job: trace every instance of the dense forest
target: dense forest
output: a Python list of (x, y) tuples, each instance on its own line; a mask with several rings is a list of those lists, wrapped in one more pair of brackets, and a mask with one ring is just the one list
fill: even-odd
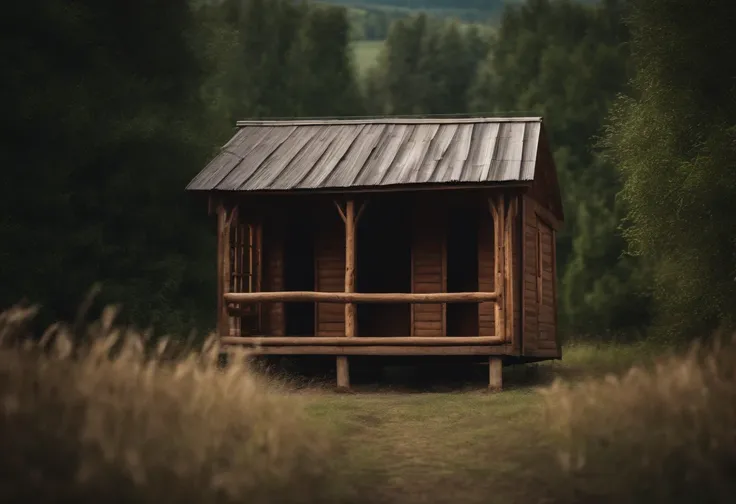
[[(5, 74), (0, 86), (3, 101), (0, 202), (0, 303), (6, 307), (22, 299), (43, 304), (46, 318), (71, 318), (90, 287), (100, 281), (100, 302), (119, 301), (129, 322), (181, 334), (212, 328), (214, 313), (214, 230), (202, 204), (185, 194), (183, 187), (231, 133), (235, 119), (254, 117), (331, 116), (376, 114), (539, 113), (547, 120), (563, 190), (567, 226), (558, 238), (562, 303), (559, 312), (567, 334), (609, 337), (648, 330), (679, 335), (732, 323), (736, 246), (730, 218), (736, 189), (733, 172), (736, 144), (735, 65), (721, 56), (736, 47), (729, 23), (734, 18), (726, 3), (713, 2), (709, 10), (690, 0), (671, 10), (667, 0), (607, 0), (597, 3), (558, 0), (529, 0), (506, 4), (494, 32), (422, 14), (392, 20), (377, 64), (362, 81), (357, 75), (351, 49), (351, 21), (345, 7), (285, 0), (233, 0), (183, 3), (158, 0), (119, 2), (72, 1), (62, 8), (57, 0), (29, 0), (12, 9), (1, 37)], [(476, 8), (489, 2), (425, 1), (426, 7)]]

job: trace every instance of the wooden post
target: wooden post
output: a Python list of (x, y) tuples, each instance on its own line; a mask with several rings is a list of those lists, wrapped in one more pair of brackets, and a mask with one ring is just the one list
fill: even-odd
[(489, 391), (493, 392), (502, 390), (502, 358), (497, 356), (493, 356), (489, 358)]
[[(346, 244), (345, 273), (345, 286), (344, 291), (348, 293), (355, 292), (355, 254), (356, 250), (355, 229), (356, 218), (354, 200), (349, 200), (346, 205), (345, 218)], [(345, 333), (346, 337), (353, 337), (356, 335), (355, 304), (351, 303), (345, 303)]]
[(498, 294), (498, 298), (495, 304), (494, 313), (495, 336), (501, 338), (505, 338), (506, 333), (505, 322), (505, 272), (504, 261), (505, 257), (504, 248), (505, 234), (504, 230), (505, 216), (505, 199), (504, 195), (500, 195), (494, 203), (492, 198), (489, 202), (494, 223), (494, 291)]
[(227, 311), (224, 296), (225, 292), (224, 261), (226, 254), (226, 245), (223, 241), (226, 218), (224, 206), (220, 203), (216, 207), (217, 225), (217, 311), (216, 330), (219, 337), (226, 336), (226, 323)]
[[(224, 242), (226, 245), (226, 255), (224, 259), (224, 271), (226, 292), (236, 291), (238, 279), (235, 275), (242, 272), (242, 268), (239, 272), (240, 260), (238, 246), (238, 207), (236, 206), (230, 210), (226, 223), (224, 233)], [(230, 317), (226, 310), (226, 324), (228, 335), (233, 336), (239, 335), (239, 325), (235, 317)], [(233, 229), (235, 232), (235, 243), (232, 242), (233, 234)]]
[(505, 254), (504, 261), (504, 286), (506, 318), (505, 333), (505, 339), (508, 343), (513, 341), (515, 328), (514, 317), (514, 279), (513, 256), (514, 250), (513, 246), (514, 230), (513, 222), (516, 216), (517, 208), (517, 199), (514, 197), (509, 203), (508, 213), (506, 217), (505, 230), (504, 250)]
[[(344, 211), (336, 201), (336, 206), (345, 225), (345, 275), (344, 290), (347, 294), (355, 292), (355, 281), (356, 225), (357, 219), (355, 208), (355, 203), (352, 199), (347, 201)], [(350, 386), (349, 373), (349, 366), (347, 356), (338, 356), (336, 360), (337, 372), (337, 386), (338, 390), (348, 390)], [(344, 312), (345, 320), (345, 337), (354, 337), (356, 334), (356, 316), (355, 304), (349, 302), (345, 304)]]
[(218, 308), (217, 331), (219, 336), (230, 336), (231, 330), (230, 326), (231, 320), (228, 313), (227, 306), (224, 297), (225, 294), (231, 291), (231, 256), (230, 232), (233, 219), (237, 214), (237, 207), (229, 212), (221, 202), (217, 207), (218, 225)]
[[(256, 236), (255, 240), (256, 252), (256, 265), (255, 270), (256, 274), (255, 291), (260, 293), (262, 290), (263, 262), (263, 234), (262, 223), (258, 222), (256, 225)], [(259, 304), (256, 309), (257, 311), (257, 331), (260, 333), (263, 329), (263, 311), (262, 304)]]

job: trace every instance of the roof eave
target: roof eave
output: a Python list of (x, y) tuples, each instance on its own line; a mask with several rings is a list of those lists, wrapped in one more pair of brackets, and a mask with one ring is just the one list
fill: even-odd
[(192, 193), (234, 193), (244, 195), (274, 196), (293, 195), (300, 195), (351, 194), (402, 192), (438, 191), (449, 191), (478, 190), (504, 188), (527, 188), (531, 186), (533, 180), (510, 180), (508, 181), (500, 181), (477, 183), (452, 183), (430, 184), (405, 184), (378, 186), (325, 187), (317, 188), (304, 188), (269, 190), (238, 190), (206, 189), (193, 189), (187, 186), (186, 190)]

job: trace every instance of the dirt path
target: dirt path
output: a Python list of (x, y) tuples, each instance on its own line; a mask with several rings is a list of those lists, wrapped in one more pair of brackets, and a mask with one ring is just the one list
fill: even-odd
[(346, 395), (319, 394), (310, 399), (309, 408), (313, 415), (337, 430), (347, 449), (348, 467), (360, 472), (351, 478), (371, 483), (380, 481), (382, 501), (409, 503), (478, 502), (496, 502), (504, 504), (523, 501), (524, 488), (518, 488), (519, 477), (528, 472), (523, 451), (531, 442), (539, 449), (544, 449), (538, 429), (543, 415), (541, 399), (533, 389), (520, 389), (492, 395), (479, 392), (420, 394), (411, 395), (382, 393)]

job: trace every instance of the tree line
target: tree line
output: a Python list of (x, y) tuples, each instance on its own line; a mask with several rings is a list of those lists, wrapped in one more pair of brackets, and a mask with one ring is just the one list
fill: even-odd
[[(539, 113), (546, 118), (560, 177), (567, 219), (558, 241), (561, 304), (560, 316), (568, 333), (598, 335), (636, 332), (652, 325), (670, 334), (712, 328), (732, 320), (729, 310), (736, 272), (730, 214), (733, 199), (734, 119), (733, 65), (716, 56), (734, 47), (730, 31), (710, 28), (730, 20), (728, 8), (714, 1), (712, 9), (700, 12), (692, 0), (673, 10), (667, 0), (607, 0), (594, 4), (560, 0), (532, 0), (506, 7), (494, 32), (418, 15), (393, 21), (377, 66), (360, 82), (352, 65), (350, 21), (345, 8), (285, 0), (240, 0), (176, 2), (134, 0), (124, 3), (75, 0), (61, 8), (58, 0), (34, 0), (16, 5), (2, 44), (6, 73), (0, 84), (4, 104), (0, 201), (0, 303), (6, 307), (23, 297), (44, 304), (47, 318), (72, 318), (88, 287), (101, 281), (100, 302), (119, 301), (129, 322), (184, 334), (188, 328), (210, 329), (214, 315), (214, 227), (199, 203), (182, 190), (232, 132), (234, 121), (243, 118), (384, 114)], [(703, 54), (703, 47), (717, 47), (720, 51)]]

